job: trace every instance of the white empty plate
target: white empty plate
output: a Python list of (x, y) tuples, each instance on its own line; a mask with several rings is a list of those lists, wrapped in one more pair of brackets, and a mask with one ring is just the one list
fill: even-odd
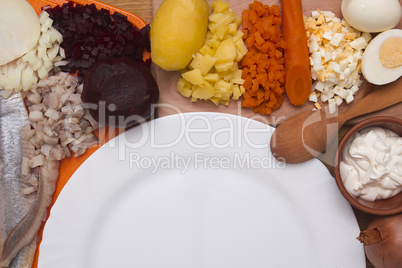
[(159, 268), (163, 267), (182, 268), (202, 268), (317, 267), (366, 267), (363, 247), (356, 239), (359, 233), (359, 228), (351, 207), (339, 192), (333, 178), (323, 164), (317, 160), (295, 165), (286, 165), (276, 161), (269, 151), (269, 143), (273, 128), (253, 120), (226, 114), (212, 113), (189, 113), (160, 118), (129, 130), (112, 140), (93, 154), (73, 175), (58, 198), (46, 223), (40, 248), (39, 268), (87, 268), (120, 267)]

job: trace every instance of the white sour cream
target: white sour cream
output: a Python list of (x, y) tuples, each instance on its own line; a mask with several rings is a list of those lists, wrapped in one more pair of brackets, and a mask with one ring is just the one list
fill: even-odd
[(402, 191), (402, 137), (389, 130), (378, 127), (371, 127), (355, 133), (345, 145), (341, 158), (340, 171), (343, 182), (347, 190), (353, 195), (369, 201), (373, 201), (377, 199), (387, 199), (397, 194)]

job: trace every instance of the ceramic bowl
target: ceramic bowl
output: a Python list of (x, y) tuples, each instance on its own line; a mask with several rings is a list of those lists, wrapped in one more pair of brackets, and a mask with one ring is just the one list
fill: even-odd
[(392, 117), (382, 116), (380, 117), (375, 117), (367, 119), (357, 124), (348, 131), (339, 144), (335, 157), (334, 172), (337, 184), (341, 192), (344, 196), (351, 204), (351, 205), (360, 210), (371, 214), (380, 215), (392, 215), (402, 212), (402, 192), (390, 198), (381, 200), (369, 201), (354, 196), (349, 193), (343, 184), (340, 172), (340, 165), (342, 152), (347, 142), (353, 135), (355, 133), (365, 128), (377, 126), (385, 128), (393, 131), (401, 136), (402, 136), (402, 120)]

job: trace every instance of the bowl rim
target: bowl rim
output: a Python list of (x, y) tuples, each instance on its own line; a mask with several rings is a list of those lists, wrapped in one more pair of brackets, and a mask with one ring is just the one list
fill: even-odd
[[(389, 209), (378, 209), (367, 206), (361, 203), (353, 196), (348, 191), (344, 185), (340, 174), (340, 170), (341, 154), (345, 145), (350, 138), (357, 132), (368, 127), (374, 126), (381, 123), (393, 123), (398, 124), (402, 126), (402, 120), (398, 118), (390, 116), (376, 116), (364, 120), (358, 123), (348, 130), (339, 143), (335, 154), (334, 167), (334, 172), (336, 183), (342, 194), (348, 201), (351, 205), (360, 210), (371, 214), (384, 216), (387, 215), (392, 215), (402, 213), (402, 202), (400, 207), (397, 207)], [(402, 191), (400, 193), (388, 199), (393, 198), (397, 196), (402, 195)], [(375, 201), (366, 201), (369, 202), (377, 202)]]

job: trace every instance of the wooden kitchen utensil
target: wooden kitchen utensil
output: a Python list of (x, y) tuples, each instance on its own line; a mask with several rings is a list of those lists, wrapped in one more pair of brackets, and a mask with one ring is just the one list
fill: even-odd
[(325, 110), (309, 111), (303, 112), (288, 119), (278, 126), (272, 136), (270, 145), (272, 154), (280, 161), (288, 163), (301, 163), (316, 157), (325, 152), (332, 142), (336, 140), (339, 130), (346, 121), (355, 117), (383, 109), (402, 101), (402, 82), (400, 78), (399, 80), (384, 86), (373, 91), (349, 109), (340, 114), (331, 114)]

